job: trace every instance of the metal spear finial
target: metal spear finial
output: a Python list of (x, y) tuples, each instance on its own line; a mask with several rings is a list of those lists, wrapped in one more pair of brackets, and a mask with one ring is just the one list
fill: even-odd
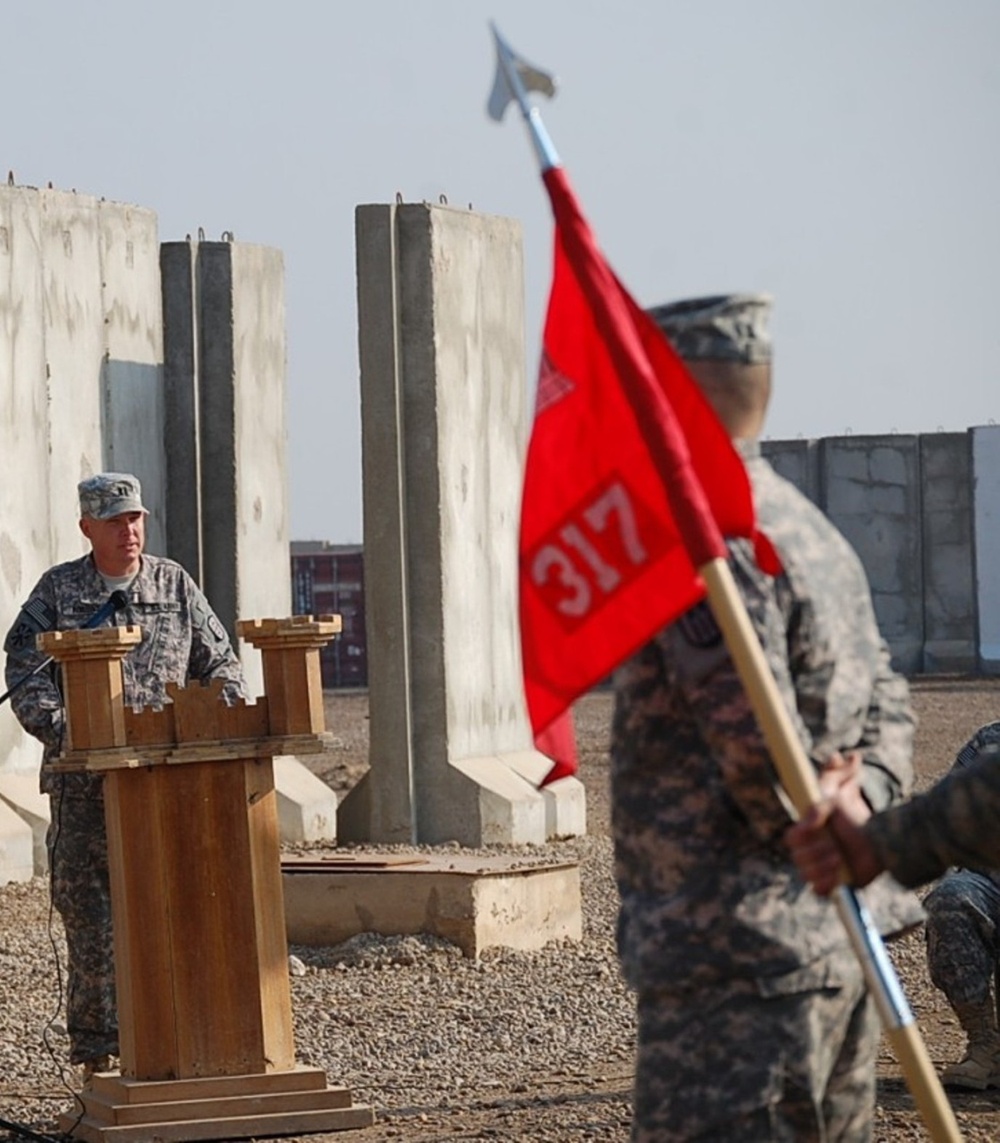
[(501, 122), (509, 102), (517, 102), (529, 132), (543, 171), (560, 165), (560, 160), (538, 112), (528, 101), (527, 91), (537, 91), (551, 98), (557, 90), (553, 74), (534, 66), (516, 54), (500, 34), (492, 20), (490, 24), (497, 52), (497, 70), (492, 90), (487, 105), (488, 114), (496, 121)]

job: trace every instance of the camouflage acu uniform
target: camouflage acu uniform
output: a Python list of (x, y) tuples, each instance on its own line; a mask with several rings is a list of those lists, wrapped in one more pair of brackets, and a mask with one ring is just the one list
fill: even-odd
[[(761, 734), (708, 606), (702, 604), (667, 628), (618, 673), (612, 748), (613, 828), (621, 905), (618, 938), (624, 973), (638, 994), (639, 1035), (633, 1139), (647, 1143), (675, 1140), (851, 1140), (870, 1139), (878, 1027), (860, 972), (832, 903), (817, 897), (801, 882), (780, 839), (790, 820)], [(865, 574), (854, 552), (820, 512), (764, 462), (755, 445), (744, 446), (761, 526), (780, 554), (785, 571), (773, 581), (757, 568), (749, 542), (730, 543), (730, 563), (753, 625), (808, 754), (820, 765), (835, 750), (862, 750), (864, 790), (874, 809), (883, 808), (910, 788), (913, 722), (907, 684), (890, 669), (888, 652), (878, 633)], [(899, 926), (917, 922), (921, 913), (909, 894), (894, 913)]]
[(962, 749), (951, 772), (930, 790), (869, 820), (864, 827), (882, 865), (903, 885), (917, 886), (937, 878), (953, 866), (981, 870), (995, 885), (1000, 867), (1000, 831), (996, 828), (1000, 815), (1000, 722), (984, 726)]
[[(48, 844), (53, 901), (64, 922), (68, 948), (67, 1022), (73, 1063), (118, 1052), (107, 853), (101, 778), (90, 774), (55, 774), (47, 767), (61, 749), (64, 719), (57, 672), (47, 667), (14, 692), (11, 703), (22, 726), (45, 744), (40, 788), (52, 798)], [(230, 680), (222, 693), (229, 700), (245, 696), (241, 667), (224, 629), (199, 588), (181, 566), (170, 560), (143, 554), (140, 569), (128, 588), (128, 605), (112, 621), (142, 627), (142, 641), (122, 660), (125, 700), (134, 707), (163, 704), (167, 683), (218, 678)], [(40, 631), (82, 627), (109, 597), (109, 589), (89, 556), (51, 568), (39, 581), (8, 634), (5, 644), (8, 687), (36, 667), (45, 658), (35, 646)]]

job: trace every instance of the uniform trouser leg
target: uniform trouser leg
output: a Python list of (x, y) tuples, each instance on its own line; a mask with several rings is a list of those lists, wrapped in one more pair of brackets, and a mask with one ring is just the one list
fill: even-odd
[(71, 1062), (75, 1063), (118, 1052), (118, 1038), (110, 893), (103, 799), (56, 793), (51, 796), (51, 821), (47, 836), (53, 904), (62, 918), (68, 950), (66, 1003)]
[(752, 983), (695, 991), (684, 995), (640, 994), (638, 1006), (639, 1023), (632, 1140), (636, 1143), (786, 1143), (864, 1143), (871, 1138), (874, 1103), (874, 1062), (879, 1034), (877, 1015), (866, 993), (860, 970), (851, 967), (842, 986), (785, 995), (762, 996)]
[(926, 929), (928, 965), (932, 981), (947, 997), (952, 1007), (980, 1005), (990, 1002), (992, 981), (997, 967), (1000, 937), (1000, 888), (986, 875), (964, 870), (948, 874), (927, 897), (924, 903), (927, 914)]

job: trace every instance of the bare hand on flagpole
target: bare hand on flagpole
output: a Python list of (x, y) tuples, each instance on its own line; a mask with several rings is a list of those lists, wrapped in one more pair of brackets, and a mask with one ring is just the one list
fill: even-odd
[(799, 872), (819, 895), (827, 896), (842, 884), (845, 866), (852, 885), (859, 887), (866, 885), (884, 869), (862, 827), (871, 815), (871, 809), (864, 797), (858, 778), (861, 770), (861, 754), (855, 751), (846, 755), (834, 754), (819, 774), (821, 797), (786, 834), (786, 840)]

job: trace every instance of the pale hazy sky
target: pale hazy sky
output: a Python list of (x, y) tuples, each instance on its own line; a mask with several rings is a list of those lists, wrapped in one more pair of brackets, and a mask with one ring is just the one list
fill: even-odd
[(0, 0), (1, 170), (13, 169), (18, 183), (71, 189), (155, 209), (162, 242), (197, 232), (279, 247), (286, 265), (291, 538), (355, 542), (362, 536), (354, 242), (356, 204), (447, 199), (522, 222), (525, 243), (528, 370), (533, 379), (550, 269), (551, 227), (546, 199), (519, 115), (496, 126), (484, 113), (495, 64), (487, 22), (492, 18), (517, 51), (558, 75), (560, 94), (538, 105), (610, 262), (642, 305), (705, 292), (765, 289), (775, 294), (776, 390), (769, 425), (771, 437), (950, 430), (991, 422), (1000, 409), (1000, 0), (493, 0), (217, 2)]

